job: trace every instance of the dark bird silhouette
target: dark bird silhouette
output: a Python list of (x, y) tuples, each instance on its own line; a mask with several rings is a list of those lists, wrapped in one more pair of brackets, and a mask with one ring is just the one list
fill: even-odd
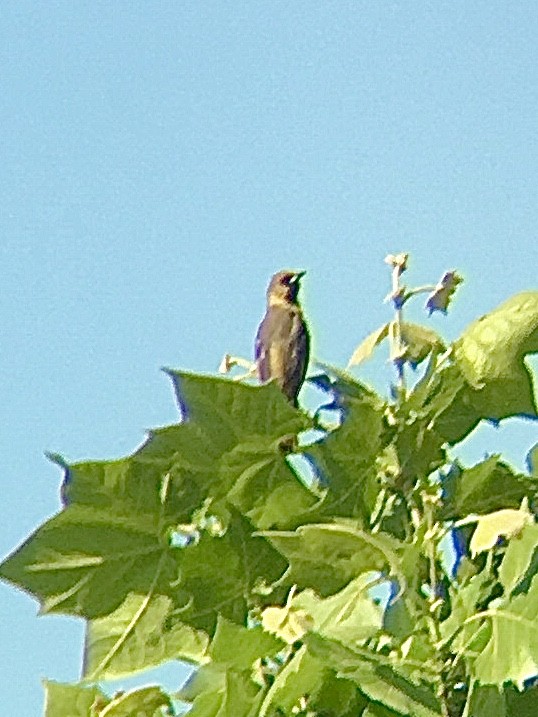
[(267, 290), (267, 307), (265, 315), (258, 329), (255, 344), (255, 358), (258, 376), (262, 382), (274, 380), (287, 398), (295, 407), (297, 404), (297, 396), (305, 378), (309, 357), (310, 337), (298, 299), (300, 280), (305, 273), (285, 270), (277, 273), (272, 277)]

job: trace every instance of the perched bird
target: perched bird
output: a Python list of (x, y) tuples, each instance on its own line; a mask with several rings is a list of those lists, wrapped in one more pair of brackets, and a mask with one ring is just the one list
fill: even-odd
[(310, 337), (298, 300), (300, 280), (305, 273), (285, 270), (277, 273), (272, 277), (267, 290), (267, 307), (265, 315), (258, 329), (255, 344), (255, 358), (258, 377), (262, 382), (274, 380), (287, 398), (295, 407), (297, 404), (297, 396), (305, 377), (309, 355)]

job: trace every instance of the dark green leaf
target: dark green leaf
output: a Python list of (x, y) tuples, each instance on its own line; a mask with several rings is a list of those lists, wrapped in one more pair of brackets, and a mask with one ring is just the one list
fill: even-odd
[(382, 664), (383, 657), (373, 655), (371, 660), (347, 647), (314, 634), (309, 634), (306, 639), (309, 650), (322, 662), (336, 671), (338, 676), (355, 682), (363, 694), (375, 702), (379, 702), (400, 714), (412, 717), (439, 717), (441, 710), (432, 685), (415, 684), (404, 677), (388, 664)]
[(347, 396), (345, 400), (345, 411), (342, 425), (330, 433), (321, 441), (305, 449), (305, 454), (312, 460), (328, 490), (325, 500), (317, 514), (336, 515), (368, 520), (373, 509), (380, 487), (377, 480), (376, 458), (385, 441), (386, 424), (384, 416), (385, 404), (368, 393), (364, 393), (358, 398)]
[(286, 576), (290, 584), (296, 584), (301, 588), (311, 587), (322, 596), (331, 595), (345, 587), (350, 580), (365, 572), (388, 570), (398, 577), (397, 541), (381, 534), (375, 535), (357, 528), (351, 523), (334, 523), (305, 525), (293, 532), (282, 532), (272, 531), (262, 533), (288, 561), (290, 566)]
[(469, 714), (473, 717), (506, 717), (506, 702), (504, 693), (496, 687), (490, 686), (483, 686), (479, 685), (474, 688), (471, 697)]
[(496, 455), (494, 455), (470, 468), (462, 469), (455, 465), (444, 481), (443, 486), (445, 498), (442, 514), (444, 520), (461, 518), (471, 513), (483, 514), (503, 508), (518, 508), (523, 498), (536, 491), (536, 487), (533, 481), (527, 477), (516, 473)]
[(117, 515), (82, 506), (71, 506), (42, 526), (0, 566), (0, 575), (31, 593), (40, 601), (43, 612), (57, 612), (84, 616), (90, 619), (107, 614), (118, 607), (129, 592), (148, 594), (167, 586), (177, 573), (174, 555), (156, 526), (147, 516)]

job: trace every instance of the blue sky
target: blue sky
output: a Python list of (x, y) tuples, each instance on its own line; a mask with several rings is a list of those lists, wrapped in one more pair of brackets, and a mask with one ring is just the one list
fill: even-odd
[[(390, 286), (384, 255), (401, 251), (411, 252), (410, 283), (434, 283), (446, 268), (456, 268), (466, 277), (449, 317), (435, 316), (430, 325), (454, 339), (469, 322), (517, 291), (536, 288), (538, 257), (538, 66), (536, 59), (538, 8), (533, 2), (436, 1), (216, 2), (61, 0), (3, 0), (0, 9), (0, 265), (2, 278), (0, 372), (3, 377), (0, 442), (3, 494), (0, 554), (5, 555), (58, 507), (59, 471), (43, 457), (44, 450), (59, 451), (69, 460), (114, 458), (138, 447), (147, 428), (176, 421), (177, 411), (161, 365), (214, 373), (224, 351), (250, 356), (269, 275), (283, 267), (306, 268), (303, 299), (314, 337), (315, 357), (343, 366), (360, 340), (391, 315), (382, 301)], [(41, 677), (76, 680), (82, 647), (82, 624), (65, 618), (36, 618), (36, 602), (0, 583), (2, 672), (0, 700), (14, 714), (40, 714), (42, 707)], [(462, 452), (471, 460), (501, 447), (517, 465), (537, 438), (536, 424), (511, 419), (500, 429), (482, 430)], [(169, 669), (170, 686), (181, 677), (178, 667)]]

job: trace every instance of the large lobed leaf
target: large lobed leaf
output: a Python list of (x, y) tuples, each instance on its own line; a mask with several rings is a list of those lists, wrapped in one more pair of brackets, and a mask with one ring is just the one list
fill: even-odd
[[(291, 407), (275, 386), (255, 387), (185, 374), (175, 376), (183, 388), (182, 405), (190, 408), (186, 423), (155, 431), (145, 445), (131, 457), (120, 461), (65, 465), (64, 496), (68, 506), (44, 524), (0, 566), (0, 575), (34, 595), (40, 601), (42, 611), (72, 614), (90, 619), (85, 656), (86, 675), (114, 677), (175, 657), (201, 661), (219, 614), (242, 624), (246, 619), (251, 591), (256, 583), (273, 583), (287, 567), (281, 555), (263, 537), (252, 537), (254, 528), (295, 526), (299, 515), (317, 501), (287, 464), (286, 455), (297, 432), (309, 424), (303, 415)], [(189, 540), (176, 546), (174, 535), (203, 506), (214, 506), (222, 527), (214, 533), (192, 523)], [(244, 514), (256, 521), (255, 527)]]

